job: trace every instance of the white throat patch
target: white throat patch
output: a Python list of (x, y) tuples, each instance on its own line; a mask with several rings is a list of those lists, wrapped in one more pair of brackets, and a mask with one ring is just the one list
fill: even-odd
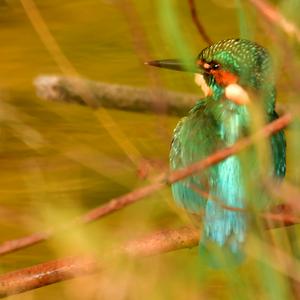
[(200, 86), (203, 92), (205, 97), (212, 95), (212, 91), (208, 85), (207, 84), (203, 76), (203, 75), (196, 73), (195, 76), (195, 83), (199, 86)]

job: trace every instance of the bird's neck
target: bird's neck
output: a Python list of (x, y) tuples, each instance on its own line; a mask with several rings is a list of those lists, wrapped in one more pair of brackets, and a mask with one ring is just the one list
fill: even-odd
[[(253, 118), (251, 117), (253, 114), (250, 109), (249, 105), (239, 105), (225, 98), (225, 88), (216, 84), (209, 87), (212, 89), (212, 95), (206, 98), (207, 99), (206, 110), (213, 119), (215, 120), (220, 136), (226, 143), (229, 146), (236, 142), (241, 136), (247, 135), (250, 131), (251, 123)], [(268, 116), (273, 115), (275, 103), (275, 89), (269, 86), (268, 88), (250, 96), (251, 101), (257, 101), (257, 103), (263, 103), (262, 109), (265, 115), (266, 121), (268, 121)]]
[[(255, 104), (261, 104), (262, 108), (267, 115), (271, 114), (275, 111), (276, 91), (275, 86), (271, 83), (267, 83), (262, 86), (258, 86), (250, 87), (248, 91), (244, 90), (247, 94), (249, 91), (249, 99)], [(216, 102), (219, 102), (225, 99), (230, 100), (231, 99), (226, 99), (225, 92), (225, 87), (218, 84), (215, 79), (212, 77), (207, 79), (207, 83), (211, 92), (209, 97)], [(235, 107), (239, 110), (238, 108), (239, 104)]]
[(207, 102), (206, 111), (209, 117), (214, 119), (218, 133), (221, 139), (225, 142), (227, 146), (234, 144), (240, 137), (246, 135), (250, 128), (250, 114), (247, 105), (238, 105), (228, 100), (216, 101), (212, 99)]

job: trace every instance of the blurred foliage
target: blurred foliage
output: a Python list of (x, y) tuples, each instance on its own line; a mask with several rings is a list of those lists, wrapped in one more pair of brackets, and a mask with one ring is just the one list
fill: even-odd
[[(37, 98), (32, 84), (34, 77), (43, 74), (58, 74), (60, 70), (36, 33), (19, 0), (1, 0), (0, 5), (0, 21), (1, 29), (0, 66), (1, 99), (0, 106), (0, 160), (1, 164), (0, 181), (0, 228), (2, 241), (14, 238), (58, 224), (64, 223), (113, 197), (129, 191), (145, 182), (137, 177), (136, 167), (101, 125), (95, 112), (87, 108), (70, 105), (44, 102)], [(180, 57), (190, 55), (196, 56), (205, 45), (192, 22), (187, 1), (155, 0), (35, 0), (37, 7), (64, 54), (82, 76), (95, 80), (141, 86), (159, 85), (170, 89), (191, 92), (200, 92), (193, 82), (192, 75), (173, 72), (148, 70), (142, 63), (147, 59)], [(267, 259), (269, 251), (262, 246), (260, 257), (251, 254), (246, 263), (231, 272), (209, 270), (198, 258), (197, 249), (185, 250), (136, 261), (113, 261), (99, 274), (55, 285), (12, 297), (13, 299), (229, 299), (291, 299), (290, 289), (285, 276)], [(86, 251), (94, 251), (101, 258), (107, 250), (124, 240), (145, 234), (155, 229), (172, 227), (183, 223), (171, 201), (170, 191), (166, 189), (151, 197), (90, 225), (72, 232), (65, 232), (45, 243), (2, 257), (0, 268), (4, 272), (35, 264), (64, 255), (69, 255)], [(245, 1), (230, 1), (210, 0), (197, 2), (198, 13), (210, 37), (215, 41), (230, 37), (245, 36), (253, 38), (270, 49), (274, 56), (277, 69), (279, 102), (293, 105), (295, 114), (299, 113), (297, 88), (300, 77), (294, 70), (299, 70), (299, 45), (273, 26), (257, 22), (259, 17)], [(167, 165), (169, 146), (177, 119), (165, 116), (114, 111), (109, 112), (128, 139), (145, 158)], [(299, 186), (299, 156), (300, 144), (299, 125), (295, 124), (288, 132), (288, 179)], [(293, 0), (273, 1), (284, 14), (299, 25), (299, 1)], [(278, 229), (269, 233), (276, 244), (289, 251), (285, 229)]]

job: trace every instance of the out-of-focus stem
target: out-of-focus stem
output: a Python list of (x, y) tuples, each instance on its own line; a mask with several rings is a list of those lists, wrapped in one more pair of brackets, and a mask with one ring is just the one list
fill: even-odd
[(298, 42), (300, 42), (300, 31), (298, 27), (293, 23), (283, 16), (278, 9), (277, 9), (271, 4), (268, 1), (264, 0), (248, 0), (261, 14), (263, 16), (269, 21), (280, 28), (288, 35), (292, 37), (295, 37)]
[(195, 25), (203, 40), (209, 45), (213, 44), (212, 43), (212, 41), (205, 30), (204, 27), (200, 21), (196, 10), (195, 0), (188, 0), (189, 5), (192, 18)]
[[(160, 112), (172, 115), (184, 115), (195, 103), (200, 97), (196, 95), (174, 92), (163, 90), (156, 90), (148, 88), (141, 88), (124, 85), (95, 82), (81, 78), (57, 76), (41, 76), (35, 79), (34, 84), (36, 88), (37, 94), (40, 98), (51, 101), (72, 103), (89, 106), (89, 103), (85, 101), (85, 94), (92, 95), (93, 101), (93, 108), (97, 108), (101, 107), (117, 109), (140, 112), (154, 112), (154, 109), (161, 101), (165, 109)], [(86, 88), (81, 90), (81, 93), (77, 93), (77, 85)]]

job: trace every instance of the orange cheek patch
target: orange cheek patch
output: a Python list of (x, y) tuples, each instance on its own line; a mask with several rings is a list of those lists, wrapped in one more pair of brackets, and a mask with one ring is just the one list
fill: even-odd
[(232, 84), (234, 84), (238, 82), (238, 78), (237, 76), (233, 74), (228, 71), (222, 70), (212, 70), (211, 73), (214, 77), (217, 83), (222, 86), (226, 86)]

